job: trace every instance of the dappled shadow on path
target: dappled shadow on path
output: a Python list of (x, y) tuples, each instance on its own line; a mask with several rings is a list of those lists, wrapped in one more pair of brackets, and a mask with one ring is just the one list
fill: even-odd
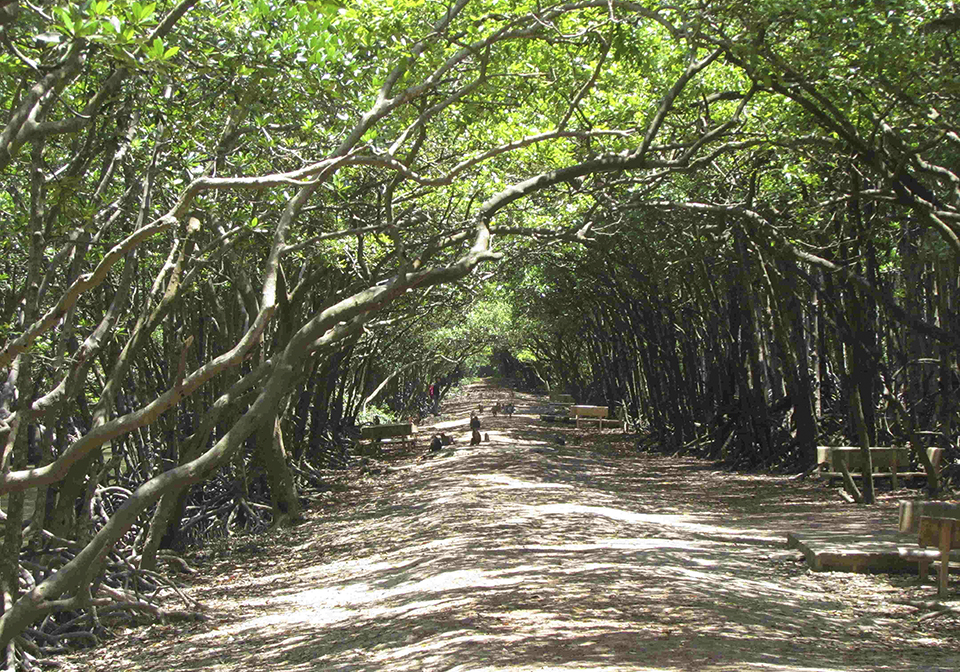
[[(841, 517), (866, 528), (880, 524), (891, 512), (824, 505), (822, 491), (774, 477), (722, 474), (703, 462), (632, 453), (616, 432), (599, 433), (544, 425), (525, 411), (536, 400), (517, 396), (517, 417), (481, 419), (492, 440), (473, 449), (461, 443), (435, 457), (401, 463), (351, 507), (318, 512), (271, 566), (234, 582), (232, 596), (222, 585), (210, 589), (222, 603), (213, 625), (145, 659), (125, 651), (116, 655), (130, 669), (203, 670), (477, 670), (481, 669), (770, 670), (953, 669), (960, 647), (952, 637), (916, 632), (904, 609), (891, 601), (904, 590), (876, 577), (812, 575), (783, 544), (785, 532), (800, 519), (834, 525)], [(843, 582), (869, 582), (874, 595), (886, 596), (882, 604), (860, 604)]]

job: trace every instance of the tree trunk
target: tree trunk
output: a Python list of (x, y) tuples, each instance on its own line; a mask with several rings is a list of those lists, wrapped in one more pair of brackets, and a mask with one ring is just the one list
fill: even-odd
[(293, 475), (284, 446), (279, 412), (264, 421), (258, 429), (256, 437), (256, 447), (258, 460), (265, 471), (270, 489), (274, 527), (282, 527), (301, 521), (302, 513)]
[(815, 464), (818, 432), (805, 330), (801, 304), (796, 292), (792, 289), (790, 279), (796, 275), (792, 273), (794, 261), (790, 260), (780, 265), (782, 272), (776, 274), (777, 281), (771, 288), (776, 306), (774, 324), (783, 355), (783, 372), (794, 413), (797, 443), (801, 451), (802, 466), (806, 468)]
[(863, 485), (863, 502), (869, 506), (875, 502), (875, 496), (870, 438), (868, 433), (861, 402), (860, 391), (855, 375), (849, 375), (849, 388), (851, 413), (856, 430), (861, 451)]
[[(152, 517), (140, 562), (141, 569), (151, 570), (155, 568), (157, 552), (162, 548), (177, 548), (180, 541), (180, 525), (189, 494), (189, 488), (173, 489), (162, 496)], [(253, 389), (261, 380), (264, 374), (270, 369), (266, 366), (261, 366), (258, 370), (251, 372), (238, 381), (213, 404), (189, 440), (181, 444), (183, 451), (179, 458), (180, 467), (189, 463), (201, 456), (208, 444), (210, 436), (222, 416), (232, 403), (240, 401), (242, 395)]]

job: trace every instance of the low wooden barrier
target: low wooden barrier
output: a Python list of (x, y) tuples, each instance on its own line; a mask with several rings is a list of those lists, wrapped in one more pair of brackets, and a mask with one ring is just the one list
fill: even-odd
[(960, 503), (952, 501), (913, 499), (911, 500), (900, 500), (898, 506), (898, 530), (901, 534), (918, 535), (920, 522), (922, 516), (960, 519)]
[(957, 518), (928, 516), (921, 516), (919, 527), (918, 548), (899, 548), (900, 557), (919, 562), (919, 571), (921, 583), (927, 580), (930, 563), (938, 559), (940, 564), (938, 574), (938, 596), (942, 598), (947, 595), (949, 562), (951, 550), (960, 547), (960, 522)]
[(361, 427), (360, 441), (359, 446), (362, 452), (368, 447), (382, 448), (386, 446), (415, 446), (414, 426), (410, 423), (398, 423), (395, 424), (368, 425)]
[[(904, 471), (900, 469), (910, 467), (911, 448), (903, 447), (871, 447), (870, 452), (874, 476), (890, 475), (893, 489), (899, 488), (898, 477), (921, 477), (926, 476), (925, 472)], [(848, 446), (817, 446), (817, 464), (827, 464), (827, 470), (821, 474), (831, 481), (836, 478), (842, 478), (842, 462), (853, 476), (862, 475), (862, 452), (860, 447)], [(934, 468), (938, 470), (943, 449), (930, 447), (926, 449)]]
[(623, 421), (615, 418), (608, 418), (609, 412), (609, 408), (606, 406), (572, 405), (569, 409), (576, 419), (576, 425), (579, 429), (582, 422), (587, 423), (592, 422), (596, 422), (601, 431), (605, 422), (613, 426), (623, 426)]

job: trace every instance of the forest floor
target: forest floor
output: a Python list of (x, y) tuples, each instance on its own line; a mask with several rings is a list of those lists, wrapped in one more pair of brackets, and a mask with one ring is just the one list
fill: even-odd
[[(815, 573), (784, 543), (787, 532), (813, 525), (853, 524), (869, 530), (896, 525), (896, 500), (916, 493), (884, 493), (875, 508), (847, 504), (821, 483), (768, 475), (728, 473), (705, 461), (635, 451), (633, 440), (615, 431), (545, 425), (538, 418), (540, 398), (479, 384), (443, 408), (457, 445), (429, 458), (425, 447), (387, 462), (386, 471), (368, 474), (312, 503), (305, 524), (277, 534), (245, 537), (197, 551), (190, 559), (201, 571), (183, 580), (186, 591), (205, 605), (206, 621), (114, 629), (115, 637), (98, 648), (59, 658), (65, 671), (162, 670), (250, 671), (361, 670), (768, 670), (960, 670), (960, 617), (950, 614), (923, 619), (934, 612), (911, 606), (935, 600), (933, 584), (917, 585), (916, 575)], [(509, 398), (518, 406), (514, 418), (481, 418), (490, 440), (475, 448), (467, 445), (469, 410)]]

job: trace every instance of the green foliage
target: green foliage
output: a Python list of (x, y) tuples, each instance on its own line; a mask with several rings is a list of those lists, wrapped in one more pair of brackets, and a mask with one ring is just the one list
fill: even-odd
[(466, 353), (465, 364), (467, 370), (474, 370), (487, 362), (495, 349), (507, 347), (516, 339), (517, 331), (512, 316), (512, 310), (505, 300), (488, 296), (472, 303), (462, 319), (455, 319), (446, 325), (430, 333), (427, 341), (428, 346), (438, 352), (447, 353)]
[[(924, 320), (954, 331), (957, 210), (958, 34), (937, 18), (945, 8), (920, 0), (600, 3), (473, 0), (461, 7), (417, 0), (214, 0), (196, 3), (168, 29), (160, 30), (178, 3), (120, 0), (20, 3), (18, 19), (2, 24), (0, 99), (5, 100), (4, 189), (0, 191), (0, 340), (9, 343), (39, 314), (57, 316), (33, 342), (30, 400), (72, 386), (44, 426), (81, 428), (101, 402), (105, 418), (123, 412), (104, 390), (125, 346), (135, 351), (130, 370), (113, 384), (130, 410), (166, 394), (181, 362), (188, 373), (216, 360), (240, 343), (266, 299), (279, 296), (268, 326), (246, 357), (155, 421), (165, 450), (177, 450), (221, 397), (231, 401), (212, 438), (219, 441), (262, 389), (230, 397), (231, 385), (257, 367), (275, 365), (298, 334), (311, 333), (285, 383), (285, 429), (348, 416), (384, 384), (360, 421), (415, 413), (429, 382), (471, 372), (501, 348), (562, 385), (643, 405), (673, 437), (720, 418), (729, 427), (772, 427), (765, 419), (724, 417), (751, 393), (770, 401), (783, 391), (770, 382), (789, 377), (782, 324), (803, 324), (819, 282), (844, 301), (865, 301), (863, 285), (843, 279), (852, 273)], [(113, 248), (144, 224), (170, 225), (132, 247), (66, 310), (58, 305), (72, 283), (91, 278)], [(458, 274), (477, 242), (477, 224), (487, 224), (502, 262), (484, 261), (481, 277)], [(862, 332), (895, 333), (885, 306), (818, 316), (820, 328), (869, 313)], [(136, 468), (140, 453), (118, 436), (112, 447)], [(898, 349), (927, 350), (904, 339), (870, 349), (886, 356)], [(134, 269), (129, 302), (117, 303), (126, 269)], [(406, 294), (389, 294), (405, 278), (416, 278)], [(718, 57), (686, 79), (692, 65), (716, 53)], [(82, 342), (94, 349), (87, 368), (79, 356)], [(176, 455), (142, 467), (143, 479)], [(377, 303), (336, 312), (374, 294)], [(138, 324), (150, 324), (142, 340), (131, 342)], [(353, 327), (341, 343), (321, 342)], [(65, 483), (83, 483), (91, 474), (73, 474)], [(314, 407), (310, 421), (289, 416)], [(792, 298), (805, 304), (787, 319)], [(749, 347), (768, 348), (751, 362)], [(833, 365), (829, 344), (819, 361)]]
[(383, 424), (399, 422), (399, 420), (391, 410), (373, 405), (368, 405), (357, 417), (357, 424), (370, 424), (378, 421)]

